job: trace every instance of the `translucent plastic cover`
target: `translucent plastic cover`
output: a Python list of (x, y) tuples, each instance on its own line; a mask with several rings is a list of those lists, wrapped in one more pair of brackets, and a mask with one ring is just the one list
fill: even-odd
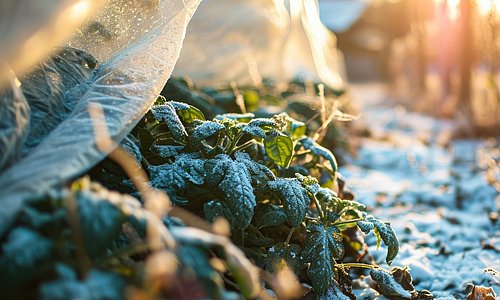
[(200, 6), (188, 28), (184, 48), (173, 75), (187, 75), (198, 85), (214, 86), (223, 85), (233, 81), (239, 84), (258, 83), (263, 78), (270, 78), (279, 82), (287, 82), (297, 77), (307, 80), (322, 82), (334, 89), (344, 89), (344, 70), (343, 57), (336, 47), (336, 37), (321, 23), (317, 0), (205, 0)]
[[(97, 149), (93, 126), (88, 109), (93, 104), (101, 107), (104, 113), (107, 131), (117, 143), (132, 129), (154, 101), (171, 74), (179, 55), (187, 24), (200, 0), (111, 0), (85, 26), (75, 33), (68, 43), (56, 50), (55, 54), (17, 79), (4, 61), (0, 69), (6, 75), (5, 86), (0, 92), (0, 101), (2, 105), (0, 112), (0, 152), (2, 156), (0, 163), (0, 233), (6, 228), (21, 206), (23, 200), (32, 195), (65, 183), (70, 179), (83, 173), (107, 155)], [(19, 0), (10, 9), (20, 9), (39, 1), (44, 3), (49, 13), (45, 24), (52, 28), (54, 19), (59, 17), (61, 3), (79, 1), (42, 1)], [(6, 21), (2, 19), (0, 24), (3, 32)], [(9, 37), (1, 35), (1, 44)], [(38, 11), (29, 10), (34, 16)]]

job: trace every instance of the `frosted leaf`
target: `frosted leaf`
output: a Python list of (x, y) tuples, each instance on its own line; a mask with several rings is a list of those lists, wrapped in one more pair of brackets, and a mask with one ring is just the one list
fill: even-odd
[(315, 155), (319, 156), (329, 161), (330, 165), (331, 165), (333, 174), (337, 173), (338, 165), (336, 159), (332, 152), (326, 148), (316, 143), (312, 138), (308, 137), (304, 137), (298, 141), (297, 146), (298, 147), (302, 146), (304, 149), (309, 150)]
[(219, 154), (213, 159), (207, 160), (205, 164), (205, 168), (207, 175), (207, 184), (211, 186), (218, 186), (224, 177), (226, 168), (228, 164), (232, 163), (232, 159), (228, 155), (224, 154)]
[(334, 282), (330, 288), (325, 292), (316, 296), (315, 300), (351, 300), (347, 295), (343, 294), (338, 285), (335, 281)]
[(382, 269), (378, 268), (371, 270), (370, 275), (374, 281), (376, 281), (378, 285), (378, 291), (385, 296), (394, 297), (399, 297), (407, 299), (411, 299), (411, 293), (403, 288), (391, 275)]
[(246, 228), (250, 223), (253, 216), (253, 212), (256, 202), (250, 174), (245, 164), (241, 162), (232, 160), (228, 155), (221, 154), (208, 161), (205, 166), (207, 173), (207, 183), (212, 186), (217, 186), (223, 195), (224, 201), (223, 205), (227, 207), (231, 213), (231, 217), (235, 219), (235, 226), (240, 229)]
[(198, 185), (202, 185), (205, 181), (206, 173), (204, 167), (205, 161), (202, 159), (197, 159), (184, 155), (186, 156), (180, 156), (175, 162), (176, 166), (177, 165), (185, 171), (185, 177), (191, 182)]
[(367, 234), (368, 233), (375, 228), (374, 224), (372, 222), (366, 221), (358, 221), (357, 224), (358, 226), (361, 230), (362, 231)]
[(142, 154), (138, 145), (138, 140), (131, 134), (130, 134), (126, 136), (126, 138), (121, 142), (120, 146), (126, 150), (131, 154), (132, 154), (138, 162), (142, 161)]
[(172, 157), (175, 156), (179, 155), (184, 148), (184, 146), (174, 145), (154, 145), (150, 148), (152, 152), (157, 154), (164, 158)]
[(342, 235), (340, 231), (337, 227), (332, 226), (332, 227), (327, 228), (327, 232), (328, 244), (331, 250), (332, 254), (335, 259), (342, 259), (344, 255), (345, 252), (343, 244), (343, 239)]
[(197, 148), (201, 149), (205, 148), (202, 142), (225, 128), (222, 124), (216, 122), (210, 121), (204, 121), (195, 128), (191, 134), (190, 139), (192, 145)]
[(316, 194), (317, 199), (322, 202), (325, 203), (330, 203), (335, 197), (339, 197), (338, 196), (333, 190), (326, 188), (320, 188), (318, 192)]
[(264, 130), (259, 127), (255, 126), (251, 126), (247, 125), (242, 128), (242, 131), (251, 135), (255, 137), (262, 138), (262, 139), (265, 138), (266, 134)]
[(212, 223), (219, 217), (223, 217), (224, 215), (222, 204), (218, 201), (214, 200), (207, 202), (203, 205), (203, 207), (205, 218), (208, 222)]
[(190, 124), (196, 120), (200, 120), (204, 121), (205, 117), (201, 111), (197, 108), (188, 104), (180, 102), (172, 101), (171, 102), (167, 102), (176, 110), (178, 117), (179, 115), (180, 120), (186, 124)]
[(284, 211), (282, 207), (275, 205), (270, 204), (265, 206), (261, 211), (260, 217), (256, 218), (257, 222), (256, 227), (259, 229), (266, 227), (275, 226), (282, 224), (287, 221), (287, 216)]
[(256, 204), (255, 196), (253, 192), (253, 187), (251, 183), (251, 179), (250, 174), (243, 163), (237, 162), (227, 164), (225, 176), (221, 183), (218, 185), (224, 197), (225, 202), (235, 219), (237, 228), (242, 229), (246, 228), (250, 223), (253, 216), (253, 210)]
[(187, 188), (187, 183), (188, 181), (194, 184), (200, 185), (204, 183), (206, 175), (204, 164), (205, 164), (204, 160), (191, 157), (187, 155), (180, 155), (174, 163), (148, 167), (151, 183), (153, 187), (165, 190), (171, 195), (172, 199), (182, 203), (186, 200), (177, 196), (179, 192)]
[(122, 229), (122, 225), (125, 221), (126, 217), (116, 206), (97, 193), (93, 193), (87, 190), (76, 192), (76, 200), (81, 227), (86, 249), (91, 256), (104, 255), (107, 248), (113, 240), (118, 236)]
[(313, 288), (317, 293), (322, 293), (326, 292), (333, 282), (333, 267), (328, 235), (323, 226), (319, 224), (312, 224), (308, 226), (308, 232), (304, 248), (303, 255), (306, 260), (310, 265), (307, 273), (312, 282)]
[(283, 178), (277, 178), (276, 180), (268, 182), (267, 187), (269, 190), (275, 192), (282, 201), (284, 206), (285, 212), (291, 225), (294, 227), (298, 226), (303, 220), (305, 216), (307, 208), (309, 204), (310, 200), (305, 189), (303, 188), (301, 184), (297, 179)]
[(225, 114), (218, 115), (214, 118), (217, 120), (229, 119), (241, 122), (247, 122), (251, 120), (255, 117), (253, 113), (240, 114), (232, 113), (229, 113)]
[(370, 215), (366, 215), (365, 220), (357, 222), (358, 226), (363, 232), (367, 233), (371, 230), (376, 229), (375, 234), (380, 236), (380, 238), (388, 248), (386, 259), (387, 264), (390, 265), (396, 256), (399, 250), (399, 242), (395, 233), (389, 224), (387, 224), (377, 219)]
[(311, 176), (305, 176), (301, 174), (297, 173), (296, 172), (296, 177), (302, 184), (305, 189), (312, 194), (315, 195), (319, 192), (321, 188), (319, 184), (317, 179)]
[(269, 179), (273, 180), (276, 178), (274, 174), (269, 168), (264, 165), (259, 163), (252, 160), (249, 154), (244, 152), (238, 152), (240, 151), (234, 153), (236, 160), (236, 161), (244, 163), (247, 169), (250, 173), (252, 175), (256, 176), (260, 176), (264, 175), (265, 176)]
[(2, 242), (0, 260), (0, 271), (4, 280), (0, 283), (0, 289), (11, 288), (15, 285), (21, 285), (31, 279), (32, 275), (35, 275), (35, 270), (49, 260), (53, 246), (52, 242), (39, 234), (24, 227), (18, 227), (10, 232), (6, 240)]
[(271, 119), (261, 118), (256, 118), (248, 122), (248, 126), (252, 126), (259, 127), (267, 131), (268, 130), (274, 129), (276, 126), (276, 122)]
[(47, 299), (54, 300), (77, 299), (94, 300), (101, 299), (114, 300), (123, 299), (124, 296), (125, 280), (121, 277), (113, 273), (109, 273), (93, 270), (91, 270), (84, 281), (78, 281), (73, 278), (65, 278), (42, 284), (39, 293), (39, 298), (43, 300)]
[(171, 103), (167, 103), (162, 105), (158, 105), (151, 107), (151, 111), (157, 120), (165, 123), (171, 132), (174, 138), (178, 141), (185, 141), (188, 135), (183, 125), (174, 108)]

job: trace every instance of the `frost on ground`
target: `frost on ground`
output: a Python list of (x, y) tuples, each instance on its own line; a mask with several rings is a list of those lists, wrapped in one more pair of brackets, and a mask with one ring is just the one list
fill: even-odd
[[(431, 291), (437, 299), (465, 299), (467, 283), (494, 288), (495, 294), (500, 295), (500, 275), (493, 270), (500, 271), (500, 221), (494, 220), (500, 208), (500, 195), (487, 181), (486, 172), (489, 162), (500, 160), (500, 145), (498, 140), (447, 140), (454, 127), (453, 123), (406, 111), (397, 107), (384, 98), (380, 86), (359, 86), (353, 88), (356, 99), (361, 101), (362, 118), (372, 134), (370, 138), (365, 138), (357, 157), (340, 170), (361, 203), (367, 205), (369, 212), (390, 222), (399, 237), (401, 248), (393, 266), (410, 266), (416, 290), (426, 289)], [(378, 296), (375, 291), (366, 287), (365, 282), (358, 282), (361, 289), (357, 291), (358, 298), (372, 298)], [(386, 249), (382, 247), (377, 251), (374, 246), (369, 249), (376, 262), (383, 265)], [(368, 244), (375, 245), (370, 239), (375, 239), (374, 235), (367, 235)]]

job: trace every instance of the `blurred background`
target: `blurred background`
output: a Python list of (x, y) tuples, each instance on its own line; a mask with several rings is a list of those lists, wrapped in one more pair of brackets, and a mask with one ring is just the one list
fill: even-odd
[(445, 118), (461, 118), (473, 124), (474, 133), (497, 136), (500, 131), (500, 95), (498, 75), (499, 55), (499, 0), (319, 0), (321, 18), (326, 27), (335, 33), (338, 39), (338, 47), (344, 53), (348, 80), (352, 83), (380, 81), (388, 84), (391, 96), (407, 107)]

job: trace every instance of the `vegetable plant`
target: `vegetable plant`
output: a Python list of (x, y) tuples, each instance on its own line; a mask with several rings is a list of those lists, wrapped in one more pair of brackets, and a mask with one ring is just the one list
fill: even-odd
[[(77, 180), (61, 190), (28, 200), (17, 220), (3, 236), (0, 254), (0, 293), (9, 297), (52, 299), (122, 299), (126, 293), (132, 299), (176, 298), (205, 299), (271, 298), (274, 294), (283, 298), (354, 299), (349, 269), (368, 270), (383, 295), (404, 298), (427, 298), (433, 295), (415, 291), (408, 270), (399, 268), (388, 270), (356, 259), (364, 243), (357, 228), (366, 233), (372, 232), (387, 248), (386, 263), (390, 265), (398, 253), (399, 244), (391, 225), (368, 214), (363, 204), (342, 198), (344, 192), (339, 181), (337, 161), (332, 152), (309, 137), (307, 125), (283, 113), (267, 118), (258, 118), (251, 113), (218, 115), (209, 121), (197, 107), (161, 97), (120, 145), (146, 170), (153, 191), (163, 190), (169, 197), (153, 197), (157, 203), (133, 184), (134, 180), (109, 158), (90, 171), (90, 177), (100, 185), (86, 179)], [(283, 274), (294, 280), (294, 295), (286, 292), (291, 286), (283, 287)]]

